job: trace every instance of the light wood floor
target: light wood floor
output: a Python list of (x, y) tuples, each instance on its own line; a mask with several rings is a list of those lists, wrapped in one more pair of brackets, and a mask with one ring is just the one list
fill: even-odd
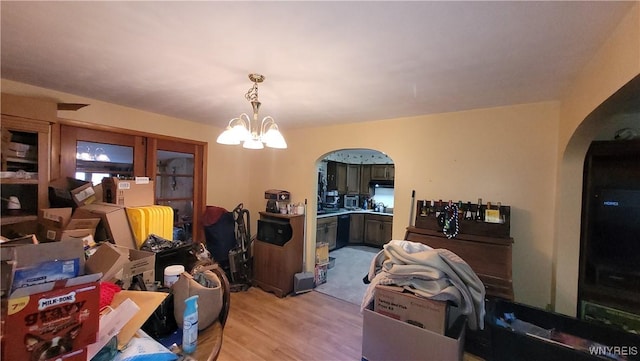
[[(346, 360), (356, 361), (361, 359), (362, 327), (362, 317), (358, 306), (318, 292), (313, 291), (298, 295), (279, 298), (256, 287), (251, 287), (248, 291), (232, 293), (230, 313), (224, 332), (224, 338), (221, 353), (218, 360), (222, 361), (299, 360), (337, 361)], [(200, 334), (197, 356), (206, 349), (206, 335)], [(482, 360), (470, 355), (465, 355), (464, 361), (477, 361)]]

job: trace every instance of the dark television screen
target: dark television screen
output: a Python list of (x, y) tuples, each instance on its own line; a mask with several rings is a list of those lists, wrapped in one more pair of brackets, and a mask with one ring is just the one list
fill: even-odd
[(640, 190), (612, 189), (603, 189), (596, 194), (595, 215), (592, 224), (593, 237), (590, 251), (592, 260), (600, 260), (595, 263), (607, 263), (621, 267), (630, 266), (636, 267), (640, 262)]

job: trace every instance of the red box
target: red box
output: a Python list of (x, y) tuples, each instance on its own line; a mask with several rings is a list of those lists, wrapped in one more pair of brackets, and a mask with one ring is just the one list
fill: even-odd
[(52, 282), (21, 288), (12, 293), (8, 301), (6, 325), (11, 328), (11, 332), (5, 332), (3, 338), (2, 359), (11, 360), (47, 360), (51, 359), (72, 360), (87, 360), (86, 345), (96, 342), (99, 323), (99, 284), (100, 274), (92, 274), (56, 282)]

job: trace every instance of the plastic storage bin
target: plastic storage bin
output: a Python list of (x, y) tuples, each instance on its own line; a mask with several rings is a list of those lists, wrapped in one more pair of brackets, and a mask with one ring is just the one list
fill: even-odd
[(150, 234), (154, 234), (169, 240), (173, 240), (173, 208), (166, 206), (155, 205), (153, 206), (131, 207), (127, 207), (126, 211), (138, 249), (144, 243)]

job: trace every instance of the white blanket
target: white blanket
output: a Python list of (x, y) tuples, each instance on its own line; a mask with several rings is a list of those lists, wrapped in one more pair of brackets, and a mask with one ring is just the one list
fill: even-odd
[(485, 306), (484, 308), (485, 290), (484, 285), (467, 263), (453, 252), (445, 249), (435, 249), (420, 243), (401, 240), (391, 240), (372, 260), (368, 276), (370, 283), (365, 293), (361, 306), (362, 311), (372, 302), (376, 284), (387, 285), (391, 284), (401, 286), (417, 295), (435, 300), (452, 301), (469, 319), (469, 327), (473, 330), (484, 328)]

